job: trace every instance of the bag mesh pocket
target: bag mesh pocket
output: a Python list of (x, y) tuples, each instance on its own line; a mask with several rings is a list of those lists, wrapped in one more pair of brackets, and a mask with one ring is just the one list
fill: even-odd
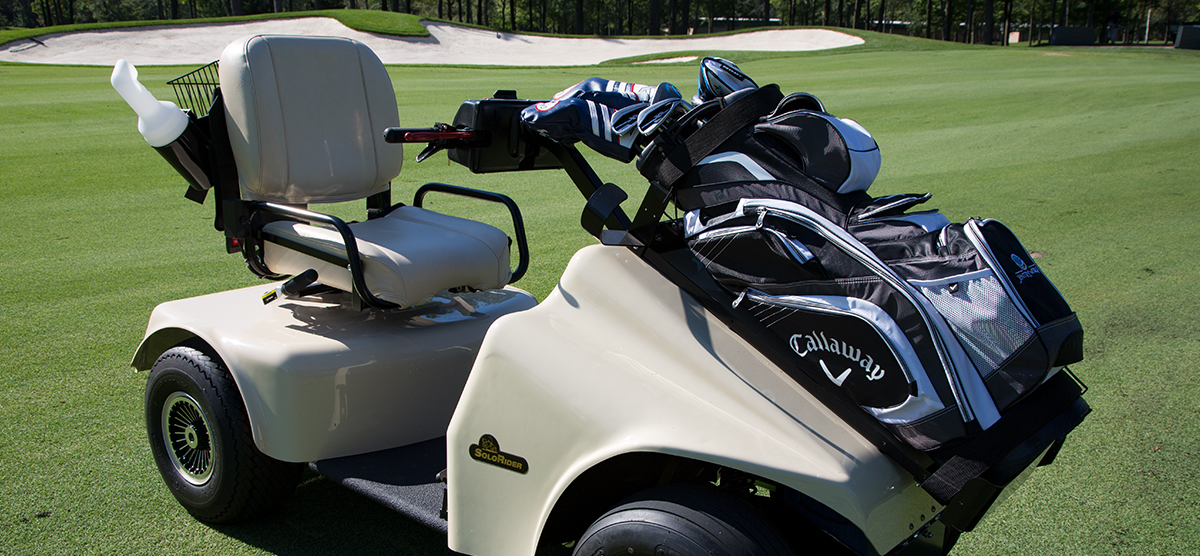
[(988, 271), (978, 271), (961, 276), (962, 280), (909, 281), (929, 299), (951, 327), (963, 347), (985, 380), (1012, 354), (1023, 346), (1034, 334), (1034, 329), (1014, 304), (995, 275)]

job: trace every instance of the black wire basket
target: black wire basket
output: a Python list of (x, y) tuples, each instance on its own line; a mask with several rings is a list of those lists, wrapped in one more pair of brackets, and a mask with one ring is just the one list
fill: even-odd
[(216, 89), (219, 85), (218, 68), (218, 62), (215, 61), (167, 82), (167, 84), (173, 87), (177, 97), (177, 104), (180, 108), (188, 110), (197, 118), (203, 117), (207, 115), (211, 106)]

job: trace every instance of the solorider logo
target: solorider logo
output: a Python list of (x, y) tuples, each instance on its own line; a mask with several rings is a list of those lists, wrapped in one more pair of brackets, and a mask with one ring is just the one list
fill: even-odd
[(529, 467), (527, 461), (521, 457), (501, 451), (499, 444), (495, 437), (489, 434), (484, 434), (477, 444), (470, 445), (469, 454), (472, 459), (500, 467), (523, 474), (527, 473)]

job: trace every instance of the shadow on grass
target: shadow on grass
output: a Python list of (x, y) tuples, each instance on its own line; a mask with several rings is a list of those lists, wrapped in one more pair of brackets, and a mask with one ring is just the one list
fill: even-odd
[(247, 524), (237, 525), (211, 525), (213, 529), (227, 536), (267, 552), (287, 556), (326, 554), (353, 555), (362, 554), (433, 555), (455, 554), (447, 548), (445, 536), (348, 490), (321, 476), (306, 470), (305, 475), (292, 497), (274, 514)]

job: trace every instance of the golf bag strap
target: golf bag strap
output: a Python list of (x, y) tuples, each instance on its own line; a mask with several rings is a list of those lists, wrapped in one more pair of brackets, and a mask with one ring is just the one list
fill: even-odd
[[(227, 225), (233, 229), (226, 235), (228, 239), (235, 237), (241, 226), (237, 215), (233, 208), (240, 200), (240, 185), (235, 161), (229, 137), (225, 106), (220, 87), (214, 90), (212, 103), (207, 117), (211, 141), (209, 156), (215, 192), (215, 212), (214, 227), (220, 231), (225, 231)], [(227, 252), (232, 253), (237, 252), (227, 240)]]
[(764, 86), (741, 98), (719, 112), (703, 126), (686, 139), (682, 144), (661, 156), (659, 161), (652, 160), (641, 169), (644, 176), (661, 188), (668, 191), (672, 190), (675, 183), (685, 175), (688, 171), (741, 129), (771, 112), (784, 97), (777, 85), (772, 84)]
[(946, 505), (972, 480), (981, 476), (1026, 441), (1072, 407), (1082, 394), (1082, 387), (1066, 372), (1060, 372), (1042, 385), (1023, 401), (1009, 410), (1008, 414), (995, 425), (965, 444), (952, 448), (955, 453), (919, 486), (929, 493), (939, 504)]

